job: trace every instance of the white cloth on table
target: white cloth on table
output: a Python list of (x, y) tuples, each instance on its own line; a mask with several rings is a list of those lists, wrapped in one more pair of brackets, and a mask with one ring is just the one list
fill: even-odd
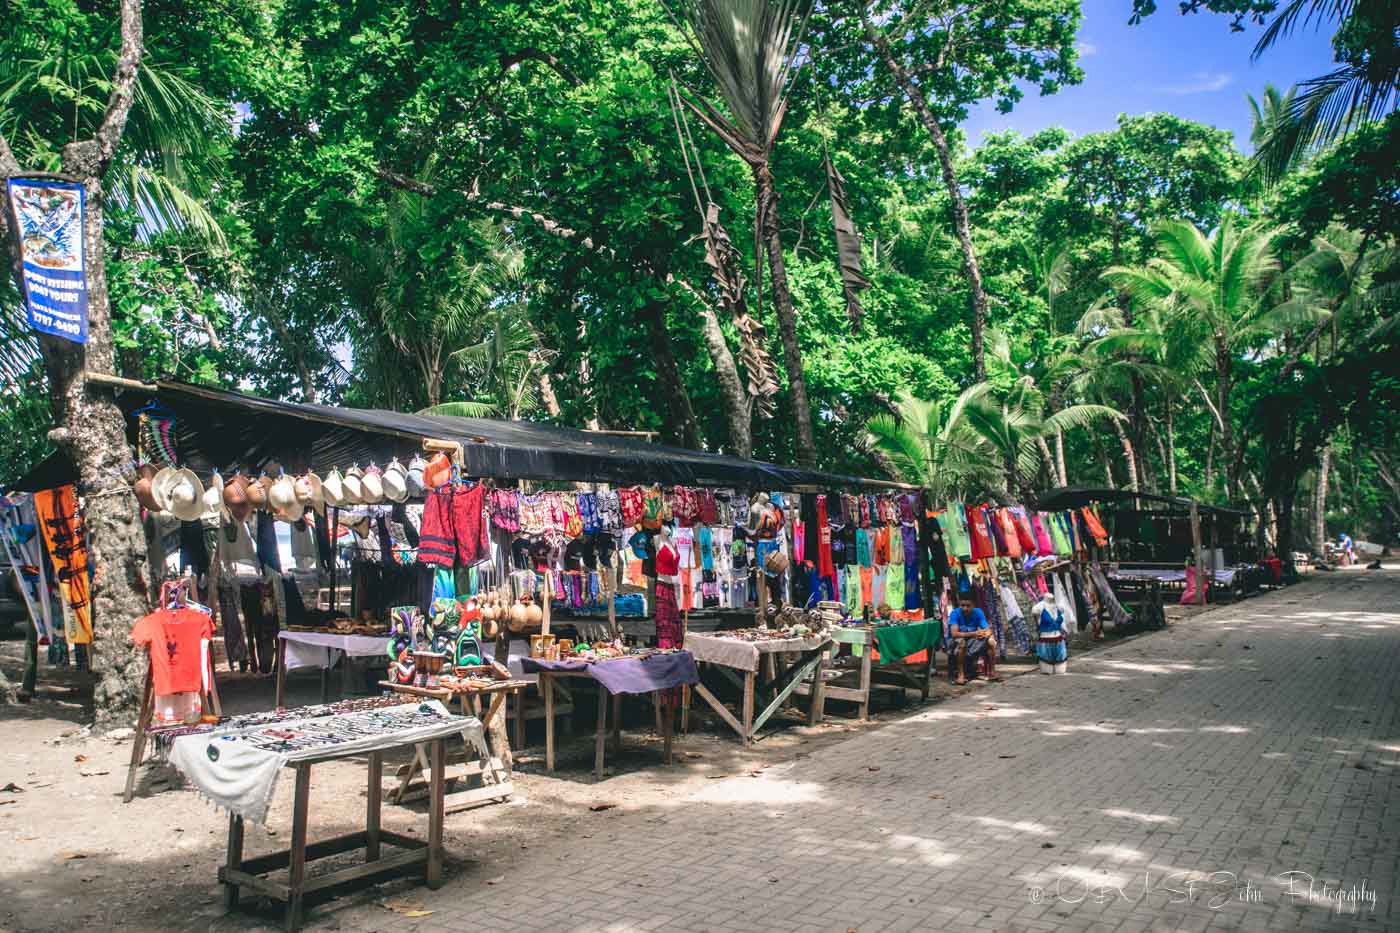
[[(270, 750), (240, 738), (273, 729), (294, 732), (342, 718), (336, 715), (274, 723), (241, 730), (190, 734), (174, 739), (168, 760), (189, 779), (199, 793), (220, 808), (257, 823), (264, 823), (282, 767), (307, 759), (340, 758), (458, 735), (485, 754), (482, 724), (473, 717), (452, 716), (439, 701), (431, 700), (368, 711), (377, 714), (416, 714), (426, 705), (438, 714), (438, 720), (364, 735), (346, 736), (344, 741), (284, 752)], [(351, 713), (342, 717), (367, 719), (367, 713)]]
[(815, 649), (829, 642), (829, 637), (824, 634), (806, 636), (801, 638), (773, 639), (760, 642), (751, 642), (719, 635), (704, 635), (691, 632), (686, 635), (685, 648), (690, 651), (697, 662), (708, 662), (743, 671), (754, 672), (758, 670), (761, 655), (767, 653), (804, 652)]
[(387, 660), (387, 636), (346, 635), (320, 632), (306, 632), (283, 630), (277, 635), (286, 643), (285, 668), (289, 670), (306, 667), (332, 668), (343, 653), (353, 657), (383, 656)]

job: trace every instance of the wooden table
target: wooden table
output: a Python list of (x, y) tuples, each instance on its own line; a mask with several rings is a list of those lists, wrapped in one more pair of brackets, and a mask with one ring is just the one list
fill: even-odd
[[(509, 751), (508, 747), (480, 749), (476, 761), (464, 751), (464, 760), (454, 765), (446, 775), (446, 781), (467, 783), (471, 778), (480, 778), (481, 786), (451, 792), (445, 795), (445, 812), (452, 813), (492, 803), (508, 801), (513, 793), (510, 770), (502, 760)], [(380, 685), (401, 694), (439, 699), (449, 707), (453, 698), (458, 698), (462, 715), (476, 715), (482, 722), (487, 742), (492, 740), (491, 724), (496, 717), (502, 715), (506, 696), (518, 693), (530, 685), (527, 681), (512, 679), (474, 690), (455, 691), (444, 688), (427, 688), (382, 681)], [(400, 766), (395, 775), (385, 779), (392, 802), (398, 804), (425, 796), (429, 785), (429, 757), (421, 744), (415, 747), (415, 762)], [(484, 716), (480, 711), (481, 700), (490, 697)], [(506, 730), (502, 727), (496, 738), (507, 743)]]
[(278, 632), (276, 654), (276, 685), (275, 704), (277, 708), (283, 707), (287, 670), (287, 642), (294, 642), (308, 649), (308, 654), (318, 651), (325, 652), (324, 663), (298, 666), (316, 666), (320, 668), (321, 703), (327, 702), (329, 697), (329, 670), (335, 663), (331, 653), (338, 651), (344, 662), (342, 669), (342, 692), (345, 697), (350, 697), (353, 687), (352, 657), (375, 657), (387, 659), (386, 650), (388, 636), (347, 634), (343, 633), (284, 629)]
[[(808, 711), (808, 723), (813, 726), (824, 718), (825, 686), (822, 674), (831, 644), (830, 638), (810, 639), (802, 647), (794, 649), (791, 641), (782, 639), (767, 641), (745, 642), (757, 650), (760, 660), (751, 671), (712, 657), (706, 657), (705, 645), (707, 640), (724, 636), (690, 636), (686, 648), (696, 655), (697, 663), (704, 663), (741, 690), (741, 714), (737, 717), (701, 682), (694, 687), (695, 691), (740, 737), (746, 746), (754, 742), (760, 729), (805, 680), (811, 679), (814, 685)], [(797, 662), (790, 664), (779, 662), (779, 657), (786, 654), (797, 654)], [(755, 716), (755, 704), (758, 697), (768, 698), (767, 705)]]
[[(383, 753), (409, 747), (412, 743), (369, 752), (365, 830), (308, 844), (308, 813), (312, 766), (321, 762), (353, 757), (360, 753), (330, 753), (323, 757), (295, 761), (295, 790), (292, 831), (289, 849), (249, 859), (243, 858), (244, 818), (230, 815), (225, 864), (218, 870), (218, 879), (224, 886), (226, 910), (237, 907), (241, 890), (246, 888), (285, 904), (285, 929), (296, 932), (302, 924), (304, 897), (315, 892), (413, 866), (424, 865), (427, 887), (436, 889), (442, 885), (445, 739), (439, 738), (426, 742), (429, 767), (428, 800), (429, 829), (427, 842), (381, 829)], [(307, 881), (306, 862), (364, 848), (366, 863), (337, 870)], [(265, 875), (286, 868), (288, 873), (286, 882), (275, 881)], [(381, 846), (388, 843), (404, 850), (390, 855), (381, 854)]]
[[(824, 684), (825, 698), (851, 701), (859, 704), (859, 719), (868, 720), (872, 690), (883, 686), (892, 687), (902, 692), (905, 688), (919, 689), (922, 700), (927, 700), (934, 668), (934, 653), (938, 643), (937, 639), (926, 647), (927, 655), (925, 663), (915, 672), (910, 672), (902, 658), (886, 658), (883, 653), (879, 662), (874, 662), (873, 655), (880, 628), (872, 623), (859, 626), (834, 626), (828, 630), (834, 644), (847, 644), (862, 651), (856, 686), (828, 683)], [(809, 695), (814, 688), (814, 683), (801, 683), (795, 691), (801, 695)], [(842, 672), (842, 677), (855, 671)]]
[[(545, 704), (546, 742), (546, 770), (553, 773), (555, 766), (555, 734), (554, 695), (556, 678), (573, 678), (594, 680), (597, 690), (597, 722), (595, 730), (595, 756), (594, 775), (599, 780), (603, 779), (608, 727), (608, 702), (611, 697), (612, 715), (612, 746), (615, 754), (621, 750), (621, 694), (612, 694), (587, 671), (567, 672), (553, 672), (537, 671), (538, 682)], [(670, 691), (682, 689), (677, 687), (653, 691), (648, 694), (661, 711), (661, 724), (664, 760), (667, 765), (673, 764), (673, 733)]]

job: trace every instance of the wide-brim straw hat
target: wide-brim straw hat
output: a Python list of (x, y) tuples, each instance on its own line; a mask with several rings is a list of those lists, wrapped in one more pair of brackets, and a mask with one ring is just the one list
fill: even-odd
[(274, 481), (268, 491), (268, 500), (270, 508), (279, 512), (284, 511), (298, 504), (295, 488), (291, 477), (284, 473)]
[(329, 506), (339, 508), (347, 504), (343, 477), (337, 468), (333, 468), (324, 480), (322, 485), (324, 502)]
[(219, 473), (215, 471), (211, 476), (210, 483), (206, 486), (202, 499), (204, 507), (200, 517), (201, 521), (207, 521), (222, 517), (228, 510), (224, 501), (224, 483)]
[(322, 480), (315, 474), (310, 471), (295, 479), (294, 486), (297, 501), (306, 509), (312, 510), (319, 514), (324, 514), (325, 506), (324, 490)]
[(426, 490), (423, 476), (427, 463), (421, 456), (414, 456), (411, 460), (406, 473), (405, 480), (409, 496), (417, 498), (422, 497)]
[(362, 500), (365, 504), (378, 504), (383, 502), (385, 498), (381, 472), (376, 465), (372, 464), (364, 472), (361, 478)]
[(152, 496), (166, 511), (183, 521), (197, 521), (204, 511), (204, 486), (195, 473), (188, 469), (160, 471), (152, 482)]
[(364, 490), (362, 482), (363, 472), (355, 465), (345, 473), (343, 478), (344, 498), (347, 504), (362, 504), (364, 500)]
[(405, 501), (408, 497), (407, 472), (396, 457), (384, 470), (380, 478), (382, 484), (384, 496), (387, 500), (397, 503)]

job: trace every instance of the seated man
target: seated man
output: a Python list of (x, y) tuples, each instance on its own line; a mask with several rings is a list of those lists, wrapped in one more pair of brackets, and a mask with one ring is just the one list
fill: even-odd
[(956, 684), (965, 685), (970, 675), (975, 680), (977, 659), (985, 655), (987, 662), (987, 676), (992, 682), (1001, 680), (995, 674), (996, 643), (982, 610), (976, 607), (971, 592), (963, 591), (959, 597), (959, 606), (951, 611), (948, 622), (949, 638), (950, 673), (956, 670)]

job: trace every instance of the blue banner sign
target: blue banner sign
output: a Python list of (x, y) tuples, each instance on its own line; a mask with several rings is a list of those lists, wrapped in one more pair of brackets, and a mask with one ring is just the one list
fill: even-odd
[(22, 265), (22, 275), (28, 318), (34, 330), (78, 343), (87, 343), (88, 296), (84, 268), (83, 218), (86, 194), (81, 184), (45, 179), (9, 178), (8, 183), (9, 200), (16, 227)]

